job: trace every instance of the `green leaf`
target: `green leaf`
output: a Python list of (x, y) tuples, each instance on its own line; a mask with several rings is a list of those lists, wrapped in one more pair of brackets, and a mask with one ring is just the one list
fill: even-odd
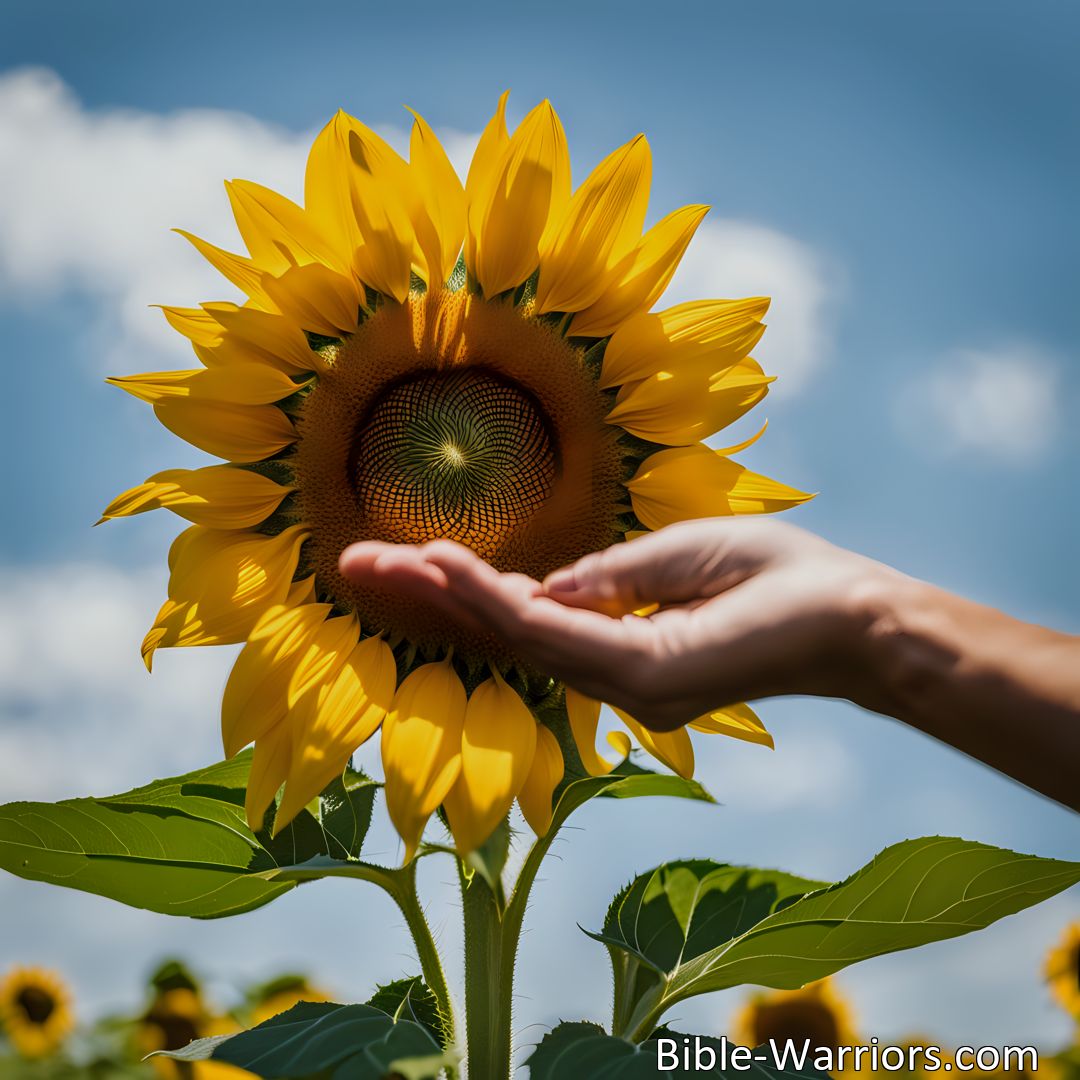
[(814, 883), (775, 872), (727, 867), (705, 861), (669, 864), (639, 878), (617, 898), (597, 939), (608, 945), (616, 968), (616, 1031), (644, 1035), (670, 1005), (695, 995), (748, 983), (786, 989), (798, 987), (867, 958), (965, 934), (1033, 905), (1080, 881), (1080, 863), (1038, 858), (955, 838), (929, 837), (895, 844), (846, 881), (813, 891)]
[(686, 961), (749, 930), (773, 912), (825, 884), (776, 871), (750, 869), (702, 860), (670, 862), (636, 878), (615, 897), (608, 911), (603, 930), (589, 935), (608, 946), (615, 977), (614, 1033), (622, 1035), (630, 1032), (642, 1002), (648, 1006), (663, 994), (671, 975)]
[(397, 979), (389, 984), (379, 986), (367, 1004), (386, 1013), (395, 1020), (409, 1020), (426, 1028), (441, 1046), (446, 1047), (447, 1043), (445, 1018), (441, 1016), (435, 995), (419, 976)]
[(395, 1019), (381, 1009), (367, 1005), (344, 1005), (329, 1003), (302, 1003), (246, 1032), (230, 1036), (217, 1036), (193, 1042), (182, 1050), (160, 1054), (175, 1060), (189, 1062), (210, 1060), (234, 1065), (266, 1080), (301, 1080), (328, 1077), (332, 1080), (379, 1080), (393, 1073), (407, 1080), (435, 1080), (446, 1067), (456, 1064), (457, 1055), (442, 1050), (429, 1029), (408, 1019)]
[(244, 752), (231, 760), (112, 797), (71, 799), (58, 803), (15, 803), (0, 807), (0, 867), (29, 880), (44, 881), (106, 896), (133, 906), (173, 915), (212, 918), (241, 913), (265, 904), (296, 885), (298, 880), (280, 875), (280, 870), (320, 859), (329, 866), (354, 866), (371, 819), (376, 783), (361, 774), (350, 771), (325, 791), (314, 814), (309, 806), (273, 841), (265, 830), (255, 834), (246, 826), (243, 805), (251, 752)]
[[(638, 1044), (605, 1033), (599, 1025), (584, 1022), (560, 1024), (542, 1040), (528, 1060), (529, 1080), (579, 1080), (582, 1076), (594, 1080), (653, 1080), (657, 1077), (742, 1078), (749, 1080), (778, 1080), (784, 1078), (823, 1078), (825, 1074), (813, 1070), (807, 1060), (802, 1070), (777, 1068), (765, 1048), (759, 1048), (740, 1070), (731, 1066), (732, 1047), (723, 1040), (700, 1036), (696, 1037), (665, 1031), (666, 1044), (651, 1040)], [(673, 1062), (672, 1053), (679, 1064), (673, 1068), (669, 1067)]]

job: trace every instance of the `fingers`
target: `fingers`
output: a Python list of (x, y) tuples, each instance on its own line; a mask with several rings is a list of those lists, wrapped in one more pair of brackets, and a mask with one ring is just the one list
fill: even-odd
[(457, 600), (456, 596), (448, 589), (445, 576), (439, 568), (425, 559), (420, 546), (366, 541), (346, 547), (339, 559), (339, 568), (345, 577), (374, 588), (391, 590), (441, 609), (462, 625), (478, 630), (483, 628)]
[(775, 549), (768, 526), (725, 519), (706, 519), (673, 526), (583, 557), (573, 564), (552, 573), (543, 582), (546, 594), (566, 605), (589, 608), (614, 615), (628, 613), (652, 605), (682, 604), (708, 598), (741, 582), (757, 570)]
[(545, 595), (539, 583), (523, 575), (499, 573), (468, 549), (448, 541), (438, 541), (420, 546), (366, 542), (350, 546), (341, 556), (340, 565), (343, 575), (374, 587), (394, 589), (440, 608), (465, 625), (501, 635), (519, 657), (543, 671), (569, 682), (592, 696), (612, 700), (612, 689), (626, 682), (628, 669), (634, 682), (643, 674), (653, 648), (647, 619), (614, 619), (599, 613), (566, 606)]

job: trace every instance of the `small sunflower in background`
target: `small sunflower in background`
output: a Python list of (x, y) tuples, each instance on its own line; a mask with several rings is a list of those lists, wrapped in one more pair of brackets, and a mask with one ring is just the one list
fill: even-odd
[(329, 995), (311, 984), (304, 975), (284, 975), (258, 987), (249, 993), (251, 1018), (249, 1026), (253, 1027), (286, 1011), (301, 1002), (325, 1002), (331, 1000)]
[[(135, 1042), (138, 1056), (145, 1057), (157, 1051), (174, 1051), (182, 1049), (194, 1040), (214, 1035), (232, 1034), (240, 1029), (230, 1017), (218, 1015), (207, 1006), (197, 981), (184, 965), (177, 961), (167, 961), (151, 978), (151, 999), (146, 1009), (136, 1022)], [(147, 1061), (160, 1080), (240, 1080), (251, 1075), (246, 1071), (215, 1061), (182, 1062), (161, 1056), (150, 1056)]]
[(1044, 975), (1054, 997), (1061, 1007), (1080, 1023), (1080, 920), (1067, 926), (1058, 944), (1048, 952), (1044, 968)]
[(62, 980), (56, 973), (37, 967), (13, 967), (0, 982), (0, 1028), (18, 1055), (31, 1059), (47, 1057), (56, 1053), (75, 1027), (71, 994)]
[[(166, 507), (192, 523), (171, 546), (168, 596), (142, 646), (148, 668), (158, 648), (244, 643), (224, 692), (221, 730), (228, 757), (254, 742), (245, 812), (255, 830), (284, 786), (272, 828), (280, 830), (342, 771), (354, 751), (380, 728), (388, 811), (411, 859), (429, 819), (441, 804), (462, 854), (482, 845), (515, 802), (538, 835), (547, 831), (567, 752), (543, 717), (565, 707), (582, 766), (592, 773), (611, 771), (594, 747), (600, 703), (569, 694), (546, 673), (524, 664), (493, 635), (464, 629), (439, 612), (343, 578), (338, 555), (354, 541), (419, 542), (446, 538), (465, 544), (496, 568), (537, 577), (633, 535), (689, 518), (781, 511), (811, 496), (747, 469), (732, 458), (758, 437), (721, 451), (703, 443), (763, 400), (772, 380), (749, 354), (764, 332), (765, 298), (694, 301), (651, 313), (708, 208), (696, 205), (676, 209), (645, 229), (652, 165), (648, 142), (640, 134), (606, 157), (575, 190), (563, 126), (548, 101), (536, 106), (512, 133), (506, 128), (504, 95), (479, 141), (463, 185), (429, 124), (416, 115), (407, 161), (366, 125), (340, 111), (316, 138), (307, 162), (303, 207), (250, 180), (225, 185), (247, 256), (183, 234), (248, 299), (163, 310), (170, 324), (189, 339), (202, 367), (109, 380), (150, 405), (165, 428), (228, 464), (160, 472), (111, 502), (102, 520)], [(656, 734), (621, 716), (646, 750), (684, 777), (693, 774), (695, 756), (687, 729)], [(771, 745), (771, 737), (746, 705), (701, 716), (691, 728)]]
[(734, 1017), (731, 1040), (739, 1045), (755, 1048), (772, 1040), (779, 1042), (790, 1040), (799, 1045), (808, 1040), (811, 1048), (835, 1050), (841, 1046), (852, 1046), (858, 1043), (852, 1006), (830, 979), (824, 979), (790, 991), (764, 991), (752, 994)]

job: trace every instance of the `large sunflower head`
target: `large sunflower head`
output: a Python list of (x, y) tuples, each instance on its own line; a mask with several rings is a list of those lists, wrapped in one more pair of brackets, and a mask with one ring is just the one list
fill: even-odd
[(75, 1026), (70, 992), (57, 974), (37, 967), (14, 967), (0, 982), (0, 1029), (18, 1054), (26, 1058), (40, 1058), (56, 1053)]
[(830, 980), (823, 979), (796, 990), (760, 992), (750, 997), (734, 1018), (732, 1038), (737, 1044), (754, 1048), (773, 1040), (779, 1044), (790, 1039), (798, 1046), (807, 1041), (812, 1048), (835, 1050), (839, 1047), (854, 1045), (857, 1041), (851, 1005)]
[[(506, 129), (504, 96), (482, 135), (463, 185), (429, 125), (416, 117), (407, 161), (361, 122), (340, 112), (318, 136), (308, 159), (303, 208), (258, 184), (237, 180), (226, 185), (247, 256), (187, 237), (248, 300), (163, 310), (170, 323), (190, 339), (201, 367), (110, 380), (150, 404), (165, 427), (228, 464), (161, 472), (112, 501), (105, 519), (165, 506), (193, 523), (171, 547), (169, 594), (142, 646), (147, 666), (161, 647), (246, 642), (224, 693), (222, 723), (227, 755), (255, 742), (246, 809), (254, 828), (282, 789), (274, 827), (279, 829), (339, 773), (357, 747), (380, 729), (389, 811), (411, 857), (431, 814), (443, 804), (461, 851), (481, 844), (516, 800), (538, 833), (549, 826), (553, 791), (567, 769), (608, 770), (594, 745), (599, 704), (571, 695), (566, 704), (577, 745), (557, 739), (542, 717), (563, 709), (563, 687), (521, 662), (494, 636), (465, 630), (434, 611), (343, 578), (337, 567), (342, 548), (361, 539), (411, 543), (446, 537), (467, 545), (497, 568), (539, 576), (636, 533), (688, 518), (780, 510), (808, 498), (735, 462), (702, 442), (761, 401), (771, 381), (749, 354), (762, 333), (767, 299), (703, 300), (651, 313), (707, 208), (679, 208), (644, 230), (652, 163), (642, 135), (612, 153), (574, 190), (562, 124), (547, 101), (532, 110), (512, 134)], [(624, 716), (646, 749), (684, 775), (693, 771), (688, 733), (650, 734)], [(701, 718), (694, 726), (767, 744), (770, 738), (745, 705)]]
[(1045, 965), (1045, 976), (1056, 1001), (1074, 1018), (1080, 1022), (1080, 921), (1067, 926), (1059, 942), (1047, 955)]

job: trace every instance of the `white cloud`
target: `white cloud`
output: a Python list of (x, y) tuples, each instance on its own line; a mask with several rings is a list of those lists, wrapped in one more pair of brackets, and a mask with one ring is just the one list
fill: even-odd
[(175, 774), (221, 757), (215, 739), (217, 702), (233, 649), (176, 650), (159, 653), (152, 676), (142, 666), (138, 646), (164, 595), (164, 570), (129, 572), (93, 563), (54, 566), (30, 565), (0, 571), (0, 800), (61, 798), (85, 794), (107, 794), (136, 786), (155, 776)]
[[(238, 294), (171, 228), (179, 226), (233, 250), (241, 249), (222, 186), (224, 178), (248, 177), (299, 200), (307, 150), (315, 132), (293, 133), (241, 113), (218, 110), (185, 110), (165, 115), (129, 109), (87, 110), (53, 71), (33, 67), (0, 76), (0, 172), (6, 182), (0, 206), (0, 284), (32, 300), (71, 288), (90, 293), (100, 303), (104, 362), (126, 370), (144, 370), (162, 362), (190, 362), (190, 349), (149, 304), (192, 304), (211, 299), (234, 299)], [(477, 136), (452, 130), (440, 132), (458, 170), (466, 166)], [(406, 128), (379, 126), (379, 132), (401, 150), (408, 144)]]
[(921, 445), (953, 452), (970, 453), (994, 459), (1032, 462), (1042, 457), (1051, 446), (1061, 425), (1061, 376), (1058, 364), (1046, 351), (1031, 343), (1017, 343), (984, 350), (957, 349), (945, 355), (935, 371), (908, 384), (898, 403), (898, 424)]
[(780, 375), (779, 390), (799, 388), (828, 357), (830, 347), (829, 308), (840, 286), (839, 270), (813, 249), (786, 234), (762, 225), (731, 219), (709, 220), (701, 226), (661, 302), (665, 305), (703, 297), (772, 296), (773, 302), (766, 320), (769, 328), (754, 354), (770, 374)]
[[(0, 172), (5, 178), (4, 200), (0, 201), (0, 284), (31, 298), (54, 295), (65, 287), (87, 292), (99, 300), (98, 349), (106, 366), (141, 371), (160, 363), (187, 363), (191, 354), (184, 339), (167, 329), (152, 303), (190, 304), (238, 295), (172, 228), (182, 227), (232, 250), (241, 249), (222, 186), (223, 178), (249, 178), (300, 199), (304, 162), (314, 131), (294, 133), (238, 112), (204, 109), (161, 114), (131, 109), (87, 109), (52, 70), (29, 67), (0, 76)], [(779, 389), (797, 387), (826, 356), (829, 346), (826, 306), (837, 284), (835, 270), (807, 246), (767, 226), (732, 220), (708, 221), (700, 230), (665, 296), (665, 304), (702, 296), (772, 295), (769, 330), (756, 354), (770, 371), (783, 377)], [(449, 129), (438, 132), (460, 174), (464, 176), (478, 135)], [(407, 127), (378, 124), (377, 130), (401, 151), (407, 147)]]

